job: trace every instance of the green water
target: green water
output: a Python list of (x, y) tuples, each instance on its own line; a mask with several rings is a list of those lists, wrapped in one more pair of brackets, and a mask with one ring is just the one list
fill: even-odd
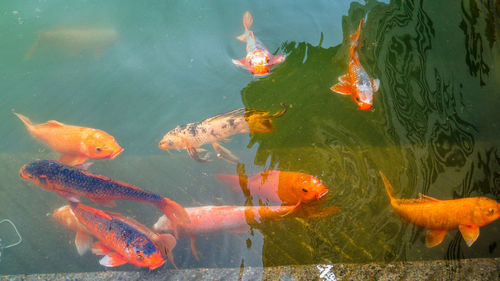
[[(479, 239), (469, 249), (457, 231), (450, 231), (441, 245), (430, 249), (425, 247), (425, 230), (405, 223), (392, 210), (377, 171), (382, 170), (392, 182), (399, 197), (416, 198), (419, 192), (441, 199), (484, 196), (500, 201), (500, 136), (498, 115), (500, 87), (499, 11), (494, 1), (393, 1), (389, 3), (334, 1), (199, 1), (2, 1), (0, 69), (0, 163), (0, 219), (9, 218), (16, 224), (24, 239), (21, 245), (1, 251), (0, 274), (48, 272), (104, 271), (93, 254), (78, 255), (73, 244), (74, 234), (55, 223), (49, 214), (65, 200), (20, 179), (18, 170), (22, 165), (35, 159), (57, 159), (58, 155), (31, 137), (12, 111), (27, 115), (37, 124), (53, 119), (66, 123), (102, 129), (114, 136), (126, 151), (114, 160), (95, 161), (90, 171), (128, 182), (169, 197), (186, 206), (244, 204), (246, 199), (215, 180), (213, 173), (236, 173), (237, 167), (215, 158), (211, 147), (207, 146), (214, 161), (202, 164), (190, 159), (185, 151), (168, 154), (156, 146), (165, 133), (178, 125), (198, 121), (242, 106), (276, 112), (282, 102), (290, 106), (289, 112), (275, 121), (276, 131), (267, 134), (234, 136), (225, 146), (238, 156), (246, 173), (250, 175), (268, 169), (299, 171), (319, 177), (332, 192), (324, 206), (338, 205), (342, 210), (332, 217), (311, 220), (291, 219), (260, 225), (247, 234), (219, 233), (199, 236), (197, 240), (200, 262), (192, 257), (187, 239), (180, 239), (173, 253), (180, 268), (260, 266), (295, 264), (352, 262), (356, 263), (500, 256), (500, 221), (481, 228)], [(332, 93), (329, 89), (347, 69), (348, 38), (365, 15), (366, 20), (361, 37), (360, 61), (371, 76), (381, 79), (381, 87), (375, 96), (373, 111), (359, 111), (351, 98)], [(254, 33), (274, 53), (287, 54), (287, 59), (265, 77), (256, 79), (230, 62), (245, 56), (245, 45), (234, 38), (243, 32), (242, 15), (247, 9), (254, 15)], [(31, 57), (24, 59), (41, 31), (76, 27), (114, 30), (118, 36), (112, 43), (97, 51), (92, 44), (80, 50), (71, 45), (40, 43)], [(151, 227), (160, 214), (155, 208), (133, 202), (120, 201), (115, 209)], [(117, 270), (138, 270), (132, 266), (122, 266)]]

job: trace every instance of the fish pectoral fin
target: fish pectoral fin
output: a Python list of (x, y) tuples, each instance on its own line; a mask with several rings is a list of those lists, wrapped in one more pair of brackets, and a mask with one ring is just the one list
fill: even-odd
[(115, 252), (111, 252), (103, 257), (99, 262), (102, 265), (108, 267), (114, 267), (123, 265), (129, 262), (121, 255)]
[(297, 211), (301, 208), (301, 203), (303, 203), (299, 200), (295, 206), (287, 212), (284, 214), (280, 216), (285, 217)]
[(88, 197), (89, 199), (98, 204), (107, 207), (116, 207), (116, 204), (114, 200), (110, 200), (100, 199), (96, 198)]
[(275, 65), (280, 63), (284, 61), (285, 61), (286, 57), (286, 55), (278, 55), (280, 56), (276, 56), (271, 59), (270, 62), (271, 65)]
[(216, 142), (213, 142), (212, 145), (214, 149), (217, 153), (217, 157), (221, 158), (227, 162), (231, 163), (236, 165), (237, 164), (239, 160), (238, 157), (237, 157), (231, 153), (231, 151), (221, 145)]
[(91, 247), (93, 241), (92, 236), (87, 233), (81, 231), (77, 231), (76, 233), (75, 240), (75, 245), (80, 256), (81, 256), (87, 252)]
[(459, 225), (459, 229), (468, 247), (472, 247), (471, 246), (477, 239), (479, 235), (480, 231), (479, 232), (479, 227), (475, 225)]
[[(331, 91), (336, 92), (340, 94), (347, 95), (351, 95), (352, 93), (352, 84), (348, 81), (341, 81), (340, 82), (336, 84), (330, 88)], [(340, 78), (338, 79), (340, 80)]]
[(247, 58), (243, 58), (239, 60), (232, 59), (232, 61), (235, 65), (240, 66), (246, 69), (247, 70), (251, 69), (249, 68), (251, 67), (247, 64), (246, 59)]
[(350, 80), (351, 82), (351, 80), (349, 76), (349, 74), (345, 74), (343, 75), (338, 77), (338, 81), (341, 82), (345, 83), (346, 84), (351, 84)]
[(425, 201), (432, 201), (436, 202), (437, 201), (442, 201), (435, 198), (419, 193), (419, 196), (420, 200)]
[(447, 232), (447, 230), (443, 230), (429, 229), (426, 236), (426, 246), (429, 248), (439, 245), (443, 240)]
[(80, 203), (79, 196), (73, 193), (68, 192), (59, 190), (55, 190), (56, 193), (60, 196), (64, 198), (69, 201), (78, 203), (79, 201)]
[(199, 151), (195, 148), (193, 147), (189, 147), (188, 146), (187, 151), (191, 158), (192, 158), (197, 161), (202, 163), (209, 162), (210, 160), (206, 158), (204, 158), (199, 155)]
[(174, 267), (174, 268), (178, 269), (178, 268), (175, 263), (172, 253), (173, 248), (176, 246), (176, 240), (174, 236), (170, 234), (160, 234), (156, 236), (155, 241), (158, 245), (165, 253), (165, 254)]
[(77, 166), (83, 164), (88, 159), (87, 157), (82, 155), (66, 154), (62, 154), (60, 158), (59, 157), (59, 161), (65, 164), (73, 166)]
[(111, 250), (102, 243), (103, 242), (98, 241), (93, 244), (91, 250), (93, 254), (98, 255), (106, 255), (112, 252), (111, 251)]
[(199, 256), (197, 252), (195, 243), (195, 239), (194, 235), (191, 235), (190, 237), (190, 241), (192, 253), (196, 260), (199, 261)]
[(373, 91), (376, 92), (379, 90), (380, 85), (380, 81), (379, 79), (375, 79), (371, 78), (371, 83), (373, 87)]

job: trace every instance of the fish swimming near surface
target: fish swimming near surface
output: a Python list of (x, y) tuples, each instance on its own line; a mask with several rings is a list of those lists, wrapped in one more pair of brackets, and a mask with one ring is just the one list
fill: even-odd
[(243, 14), (243, 24), (246, 32), (236, 38), (239, 40), (247, 43), (246, 48), (247, 56), (239, 60), (231, 60), (235, 65), (244, 67), (245, 68), (256, 76), (262, 76), (267, 75), (273, 66), (284, 61), (286, 57), (286, 55), (273, 56), (261, 41), (255, 37), (254, 33), (250, 29), (254, 19), (248, 11)]
[(174, 226), (181, 222), (189, 223), (189, 216), (181, 205), (172, 200), (124, 182), (110, 179), (100, 175), (90, 173), (84, 170), (55, 161), (47, 160), (37, 160), (23, 166), (20, 170), (20, 175), (22, 178), (30, 181), (42, 188), (56, 193), (67, 200), (74, 202), (79, 202), (79, 197), (84, 196), (99, 204), (107, 206), (115, 206), (114, 200), (129, 200), (149, 204), (155, 206), (161, 210), (168, 218), (174, 222)]
[(359, 61), (359, 57), (357, 51), (360, 46), (359, 40), (361, 32), (361, 28), (364, 22), (363, 18), (359, 25), (357, 32), (352, 34), (350, 38), (351, 44), (349, 51), (348, 73), (338, 78), (339, 82), (330, 88), (333, 91), (345, 95), (351, 95), (352, 98), (361, 110), (368, 110), (372, 108), (373, 103), (374, 93), (378, 91), (380, 83), (381, 82), (377, 79), (370, 78), (365, 70)]
[(72, 56), (80, 54), (97, 58), (113, 43), (117, 40), (118, 36), (117, 31), (111, 28), (60, 28), (39, 32), (35, 43), (29, 50), (25, 56), (25, 60), (29, 60), (35, 53), (37, 49), (49, 50), (53, 50), (59, 53)]
[(179, 149), (186, 149), (189, 155), (195, 160), (199, 162), (206, 162), (209, 160), (198, 154), (204, 150), (199, 148), (200, 146), (210, 143), (216, 152), (218, 157), (223, 159), (230, 163), (234, 164), (239, 160), (230, 151), (219, 144), (218, 141), (222, 141), (233, 135), (241, 133), (263, 133), (273, 131), (273, 119), (277, 118), (283, 115), (287, 112), (287, 107), (282, 104), (283, 109), (275, 114), (271, 114), (267, 112), (258, 110), (241, 108), (209, 118), (203, 121), (179, 126), (165, 134), (159, 144), (159, 148), (166, 150), (174, 148)]
[(29, 118), (18, 113), (14, 113), (25, 125), (30, 133), (36, 138), (44, 142), (57, 152), (61, 153), (60, 161), (66, 164), (75, 166), (84, 164), (89, 159), (104, 159), (106, 158), (113, 159), (124, 151), (116, 141), (114, 137), (101, 130), (64, 124), (57, 121), (51, 120), (43, 124), (33, 125)]
[[(263, 222), (278, 220), (291, 217), (313, 218), (324, 217), (336, 213), (339, 209), (333, 206), (323, 209), (321, 209), (316, 206), (312, 208), (303, 208), (300, 212), (296, 212), (292, 215), (288, 215), (295, 206), (204, 206), (198, 207), (185, 208), (189, 215), (191, 222), (190, 224), (183, 224), (179, 225), (179, 236), (190, 236), (192, 252), (196, 259), (199, 259), (195, 245), (195, 235), (224, 231), (233, 232), (245, 232), (249, 231), (251, 227)], [(171, 233), (172, 231), (170, 220), (165, 216), (161, 216), (153, 227), (154, 231), (161, 233)]]
[(92, 253), (105, 256), (98, 262), (102, 265), (108, 267), (116, 267), (128, 263), (143, 267), (148, 267), (152, 270), (162, 266), (165, 262), (164, 256), (171, 252), (177, 242), (171, 234), (153, 235), (153, 232), (137, 222), (114, 213), (101, 211), (79, 203), (70, 202), (70, 206), (76, 219), (98, 240), (92, 247)]
[(293, 205), (296, 207), (292, 211), (296, 210), (300, 205), (319, 201), (325, 198), (329, 192), (328, 188), (322, 184), (320, 180), (314, 176), (303, 173), (290, 171), (280, 171), (273, 170), (260, 173), (248, 178), (242, 177), (237, 175), (217, 174), (214, 176), (219, 180), (226, 183), (236, 189), (248, 189), (251, 195), (256, 197), (265, 204), (276, 203), (280, 203), (283, 205)]
[(426, 247), (433, 247), (440, 244), (443, 240), (447, 231), (458, 228), (462, 235), (466, 243), (469, 247), (475, 242), (479, 235), (479, 228), (499, 219), (500, 215), (500, 204), (493, 200), (485, 197), (474, 197), (449, 200), (440, 200), (421, 194), (419, 199), (396, 199), (393, 195), (393, 189), (387, 178), (380, 172), (382, 178), (393, 208), (395, 212), (407, 221), (421, 227), (429, 229), (426, 236)]

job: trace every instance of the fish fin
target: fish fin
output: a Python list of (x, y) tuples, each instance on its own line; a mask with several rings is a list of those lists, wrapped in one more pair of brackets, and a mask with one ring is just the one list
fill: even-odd
[(244, 183), (248, 183), (248, 179), (236, 175), (224, 174), (215, 174), (215, 176), (218, 180), (223, 182), (231, 186), (235, 190), (240, 190), (240, 182), (243, 181)]
[(99, 262), (102, 265), (108, 267), (115, 267), (123, 265), (129, 262), (121, 255), (115, 252), (111, 252), (103, 257)]
[(246, 30), (249, 30), (253, 23), (253, 18), (250, 12), (246, 11), (243, 16), (243, 25)]
[[(244, 32), (244, 33), (236, 37), (236, 39), (242, 42), (246, 42), (247, 41), (246, 36), (247, 38), (247, 32)], [(234, 63), (234, 60), (233, 61)]]
[(181, 205), (174, 201), (163, 196), (163, 202), (158, 206), (171, 222), (172, 229), (175, 237), (178, 237), (177, 232), (177, 225), (185, 223), (190, 223), (190, 218), (186, 211)]
[(284, 214), (280, 216), (285, 217), (299, 210), (301, 206), (302, 201), (301, 203), (300, 199), (295, 206), (287, 212)]
[(65, 126), (64, 124), (55, 120), (49, 120), (48, 122), (47, 120), (47, 125), (49, 125), (53, 127), (60, 127)]
[(276, 56), (272, 58), (271, 57), (270, 64), (275, 65), (280, 63), (284, 61), (285, 61), (286, 57), (286, 55), (278, 55), (280, 56)]
[(92, 162), (86, 162), (82, 164), (75, 165), (75, 167), (83, 170), (88, 170), (88, 168), (94, 163)]
[(391, 184), (382, 172), (383, 171), (379, 171), (379, 173), (381, 176), (383, 180), (385, 187), (387, 193), (391, 201), (391, 202), (396, 199), (394, 197), (393, 194), (393, 188)]
[(29, 60), (33, 55), (39, 44), (40, 39), (40, 35), (39, 34), (35, 43), (28, 51), (24, 58), (25, 61)]
[(239, 158), (232, 154), (231, 151), (221, 145), (216, 142), (213, 142), (212, 145), (214, 149), (217, 153), (217, 157), (221, 158), (227, 162), (235, 165), (238, 163), (239, 159)]
[(32, 131), (34, 126), (29, 118), (21, 114), (14, 112), (14, 113), (25, 125), (30, 132)]
[(72, 166), (76, 166), (81, 165), (86, 162), (88, 158), (87, 157), (82, 155), (66, 154), (62, 154), (60, 158), (59, 157), (59, 161), (65, 164)]
[(91, 247), (93, 240), (92, 236), (87, 233), (81, 231), (77, 231), (76, 233), (75, 240), (75, 245), (80, 256), (81, 256), (87, 252)]
[(192, 146), (191, 145), (185, 138), (184, 141), (185, 145), (186, 143), (186, 147), (187, 151), (191, 158), (197, 161), (202, 163), (209, 162), (210, 160), (199, 155), (200, 150)]
[(459, 225), (459, 229), (468, 247), (472, 247), (471, 246), (477, 239), (480, 233), (479, 228), (477, 225)]
[(341, 82), (351, 84), (351, 80), (349, 74), (345, 74), (343, 75), (338, 77), (338, 81)]
[(70, 201), (70, 205), (72, 209), (74, 208), (78, 208), (99, 216), (100, 216), (108, 220), (112, 220), (113, 219), (110, 215), (105, 212), (101, 210), (92, 208), (88, 206), (79, 203), (71, 202)]
[(101, 242), (100, 241), (96, 241), (92, 246), (91, 250), (93, 254), (98, 255), (106, 255), (112, 252), (110, 249)]
[(59, 190), (55, 190), (54, 192), (58, 194), (60, 196), (66, 199), (71, 202), (75, 202), (78, 203), (80, 202), (79, 197), (79, 196), (73, 193), (68, 192)]
[[(352, 93), (352, 85), (350, 82), (342, 80), (343, 81), (341, 81), (330, 88), (331, 91), (336, 92), (340, 94), (347, 95), (351, 95)], [(339, 79), (340, 81), (340, 78)]]
[(116, 204), (114, 200), (98, 199), (99, 198), (88, 197), (90, 200), (98, 204), (99, 205), (107, 207), (112, 207), (110, 208), (116, 207)]
[(435, 198), (419, 193), (420, 200), (423, 201), (433, 201), (437, 202), (438, 201), (442, 201)]
[(157, 242), (159, 247), (164, 250), (167, 257), (170, 262), (171, 262), (175, 269), (179, 269), (178, 268), (175, 263), (172, 252), (176, 245), (176, 240), (174, 236), (170, 234), (160, 234), (155, 238), (155, 242)]
[(364, 19), (365, 18), (361, 19), (360, 23), (356, 32), (352, 34), (351, 33), (350, 39), (351, 43), (357, 43), (359, 40), (362, 26), (364, 23)]
[(375, 79), (371, 78), (371, 82), (373, 87), (373, 92), (377, 92), (379, 90), (380, 86), (380, 80), (376, 78)]
[(199, 256), (197, 252), (195, 243), (195, 239), (194, 235), (191, 235), (190, 237), (190, 241), (192, 253), (196, 260), (199, 261)]
[(439, 245), (443, 240), (447, 232), (447, 230), (431, 229), (429, 229), (426, 236), (426, 246), (429, 248)]
[(250, 67), (247, 62), (246, 59), (247, 58), (243, 58), (239, 60), (232, 59), (233, 64), (237, 65), (235, 66), (240, 66), (246, 69), (247, 70), (251, 69), (250, 68)]

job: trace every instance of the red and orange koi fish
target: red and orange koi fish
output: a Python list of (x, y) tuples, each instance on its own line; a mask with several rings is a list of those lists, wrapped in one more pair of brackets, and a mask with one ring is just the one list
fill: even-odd
[[(286, 216), (294, 210), (294, 205), (289, 206), (207, 206), (186, 208), (192, 223), (179, 225), (179, 232), (181, 236), (190, 236), (192, 252), (197, 260), (198, 256), (195, 245), (195, 236), (197, 235), (222, 231), (237, 232), (246, 232), (250, 230), (250, 227), (266, 221), (279, 220), (284, 218), (295, 217), (311, 218), (324, 217), (336, 213), (339, 209), (334, 206), (324, 209), (320, 209), (315, 206), (311, 208), (304, 208), (299, 212), (295, 212), (290, 216)], [(152, 228), (159, 233), (171, 233), (172, 231), (170, 220), (165, 216), (161, 216)]]
[(350, 95), (361, 110), (367, 110), (372, 109), (374, 93), (378, 91), (380, 82), (376, 79), (370, 78), (365, 70), (359, 61), (357, 50), (360, 45), (359, 40), (362, 26), (364, 22), (363, 18), (359, 25), (357, 32), (352, 34), (350, 38), (351, 42), (349, 53), (348, 73), (339, 77), (339, 83), (330, 88), (333, 91), (345, 95)]
[[(105, 256), (98, 262), (102, 265), (108, 267), (116, 267), (128, 263), (143, 267), (147, 267), (151, 270), (155, 269), (161, 266), (165, 263), (164, 255), (168, 255), (175, 246), (176, 242), (175, 238), (169, 234), (156, 235), (153, 232), (137, 222), (114, 213), (106, 212), (78, 203), (71, 202), (70, 207), (74, 216), (81, 225), (98, 240), (92, 247), (92, 253)], [(72, 215), (67, 213), (68, 216)]]
[(99, 204), (109, 206), (115, 206), (114, 200), (128, 200), (150, 204), (158, 208), (174, 222), (174, 226), (180, 222), (189, 223), (189, 217), (183, 207), (171, 199), (162, 196), (142, 189), (127, 183), (115, 180), (99, 175), (93, 174), (81, 169), (63, 164), (56, 161), (46, 160), (37, 160), (23, 166), (20, 171), (20, 175), (22, 178), (30, 181), (42, 188), (56, 193), (66, 199), (73, 202), (79, 202), (79, 196), (84, 196)]
[(267, 204), (272, 202), (284, 205), (295, 205), (296, 209), (303, 203), (310, 203), (325, 198), (329, 191), (327, 187), (323, 185), (319, 179), (313, 176), (303, 173), (287, 171), (267, 171), (255, 175), (247, 179), (236, 175), (216, 174), (215, 177), (236, 189), (241, 188), (246, 188), (250, 191), (251, 195), (258, 196), (261, 201)]
[(125, 150), (120, 147), (113, 137), (105, 132), (97, 129), (68, 125), (61, 123), (57, 121), (51, 120), (44, 124), (33, 125), (29, 118), (18, 113), (14, 113), (26, 126), (28, 130), (34, 137), (43, 141), (53, 149), (61, 154), (60, 161), (66, 164), (74, 166), (82, 164), (89, 159), (102, 159), (106, 158), (113, 159)]
[(238, 60), (232, 60), (235, 65), (241, 66), (245, 68), (256, 76), (262, 76), (267, 75), (273, 66), (280, 63), (284, 61), (286, 57), (285, 55), (273, 56), (272, 55), (261, 41), (255, 37), (254, 33), (250, 29), (253, 22), (253, 19), (250, 13), (248, 11), (243, 14), (243, 23), (245, 30), (243, 34), (237, 37), (237, 39), (243, 42), (247, 42), (246, 50), (247, 54), (245, 58)]
[(447, 231), (458, 228), (462, 235), (466, 243), (469, 247), (475, 242), (479, 235), (479, 228), (488, 224), (500, 218), (500, 204), (495, 201), (485, 197), (474, 197), (449, 200), (440, 200), (421, 194), (419, 199), (396, 199), (393, 195), (393, 189), (387, 178), (380, 172), (382, 178), (393, 208), (395, 212), (407, 221), (421, 227), (427, 228), (426, 243), (427, 247), (433, 247), (440, 244), (446, 235)]

